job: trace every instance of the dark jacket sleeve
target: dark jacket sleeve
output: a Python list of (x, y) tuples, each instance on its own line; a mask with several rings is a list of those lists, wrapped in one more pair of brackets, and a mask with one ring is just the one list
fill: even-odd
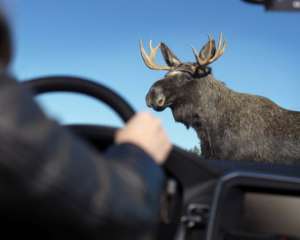
[(0, 195), (0, 211), (5, 212), (13, 219), (21, 216), (39, 224), (45, 219), (59, 226), (69, 226), (73, 231), (74, 228), (86, 230), (91, 233), (99, 232), (100, 236), (105, 233), (115, 233), (117, 228), (118, 233), (138, 234), (147, 231), (151, 231), (158, 221), (160, 198), (164, 180), (164, 176), (161, 170), (145, 152), (136, 146), (131, 144), (114, 145), (104, 153), (100, 153), (82, 140), (74, 136), (67, 130), (45, 116), (33, 100), (31, 95), (16, 82), (7, 78), (2, 78), (0, 84)]

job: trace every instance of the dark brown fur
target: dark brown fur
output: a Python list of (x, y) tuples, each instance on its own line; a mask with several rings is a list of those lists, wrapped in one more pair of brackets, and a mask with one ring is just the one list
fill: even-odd
[(179, 61), (173, 53), (163, 43), (161, 49), (168, 65), (173, 67), (164, 78), (158, 81), (152, 86), (147, 95), (146, 100), (148, 105), (158, 111), (162, 111), (167, 107), (171, 108), (175, 120), (195, 129), (201, 141), (201, 150), (205, 158), (212, 159), (251, 160), (269, 162), (291, 163), (300, 160), (300, 112), (292, 111), (284, 109), (265, 97), (235, 92), (213, 77), (209, 67), (204, 67), (194, 63), (188, 63), (172, 64), (170, 58), (174, 58)]

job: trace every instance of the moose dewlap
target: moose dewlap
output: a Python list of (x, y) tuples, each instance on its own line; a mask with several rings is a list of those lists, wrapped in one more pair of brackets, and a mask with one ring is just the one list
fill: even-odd
[[(147, 105), (157, 111), (161, 111), (168, 107), (171, 109), (175, 120), (195, 129), (201, 141), (201, 148), (203, 156), (208, 159), (249, 160), (269, 162), (291, 163), (300, 162), (300, 112), (287, 110), (277, 105), (270, 100), (264, 97), (236, 92), (228, 88), (221, 82), (215, 79), (209, 65), (223, 55), (226, 45), (220, 33), (218, 44), (210, 37), (199, 53), (193, 49), (196, 60), (194, 63), (182, 63), (164, 43), (160, 43), (157, 47), (153, 48), (150, 40), (150, 55), (147, 54), (141, 41), (140, 49), (143, 60), (147, 67), (154, 70), (167, 70), (165, 77), (155, 82), (147, 93), (146, 100)], [(155, 63), (155, 57), (159, 48), (167, 65), (162, 66)]]

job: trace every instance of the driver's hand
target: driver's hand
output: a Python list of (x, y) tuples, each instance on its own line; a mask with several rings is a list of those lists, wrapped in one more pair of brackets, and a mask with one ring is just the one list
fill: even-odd
[(125, 125), (125, 127), (117, 131), (115, 138), (116, 143), (132, 143), (140, 147), (146, 152), (151, 155), (157, 164), (163, 164), (165, 161), (171, 149), (171, 144), (165, 132), (159, 119), (146, 112), (138, 113)]

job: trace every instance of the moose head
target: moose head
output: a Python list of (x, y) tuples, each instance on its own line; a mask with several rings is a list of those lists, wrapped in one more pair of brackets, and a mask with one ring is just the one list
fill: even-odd
[[(183, 92), (185, 85), (190, 83), (191, 81), (198, 80), (205, 77), (211, 73), (211, 68), (208, 66), (215, 61), (221, 56), (222, 56), (226, 47), (226, 42), (224, 41), (221, 32), (217, 47), (215, 41), (210, 35), (208, 41), (198, 54), (194, 48), (192, 49), (196, 59), (196, 63), (189, 63), (191, 62), (184, 63), (179, 60), (167, 46), (165, 43), (161, 43), (155, 48), (152, 47), (152, 42), (149, 43), (150, 52), (149, 56), (146, 52), (143, 46), (142, 42), (140, 42), (140, 49), (143, 60), (146, 66), (153, 70), (161, 70), (168, 71), (164, 78), (155, 82), (147, 94), (146, 99), (147, 105), (157, 111), (161, 111), (168, 107), (172, 108), (180, 102), (184, 103), (183, 95), (186, 99)], [(167, 66), (161, 66), (155, 63), (155, 59), (158, 49), (160, 49)]]

